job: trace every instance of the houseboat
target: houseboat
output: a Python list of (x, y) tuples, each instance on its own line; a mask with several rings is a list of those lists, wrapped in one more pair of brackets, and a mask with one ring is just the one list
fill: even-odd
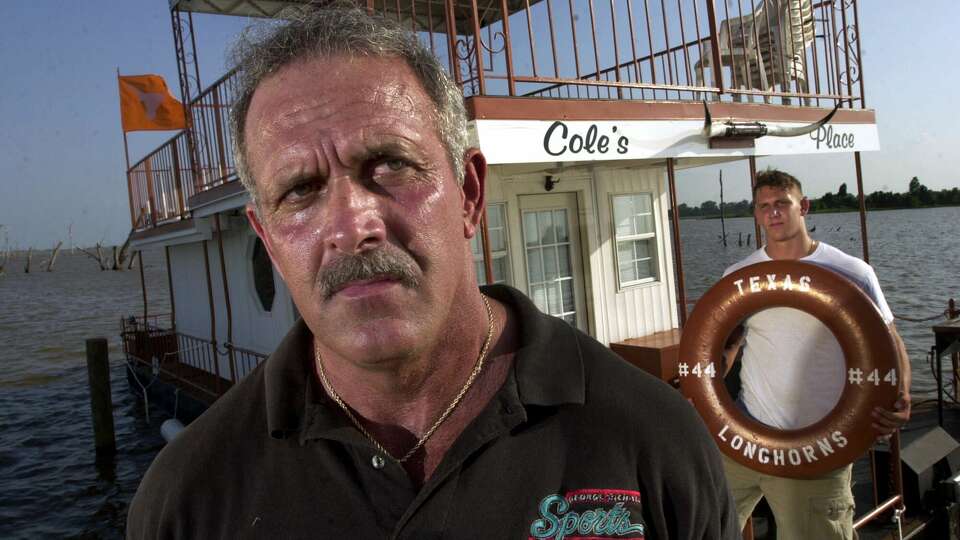
[[(757, 156), (849, 154), (860, 200), (862, 257), (869, 261), (860, 153), (880, 149), (875, 110), (868, 108), (860, 62), (859, 2), (851, 0), (358, 0), (357, 5), (407, 24), (441, 60), (464, 93), (472, 144), (483, 150), (489, 164), (486, 215), (472, 249), (480, 281), (509, 284), (528, 294), (541, 310), (583, 330), (634, 363), (668, 382), (677, 381), (677, 348), (688, 313), (675, 175), (680, 170), (736, 160), (748, 160), (751, 179), (755, 179)], [(194, 19), (212, 15), (281, 18), (309, 2), (269, 0), (169, 0), (181, 95), (189, 126), (127, 168), (133, 249), (163, 248), (170, 294), (170, 315), (153, 315), (145, 300), (143, 313), (124, 318), (123, 335), (131, 379), (158, 392), (175, 392), (185, 420), (189, 420), (186, 403), (209, 404), (263, 361), (298, 317), (296, 306), (243, 213), (249, 197), (237, 177), (227, 118), (235, 94), (236, 74), (232, 71), (199, 88)], [(896, 491), (858, 522), (860, 526), (903, 505)], [(762, 234), (757, 224), (754, 238), (759, 248)]]

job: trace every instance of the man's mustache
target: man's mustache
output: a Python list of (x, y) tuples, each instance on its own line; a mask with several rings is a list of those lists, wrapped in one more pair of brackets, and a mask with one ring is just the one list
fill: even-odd
[(403, 285), (409, 288), (414, 288), (418, 286), (420, 281), (417, 263), (409, 254), (395, 247), (386, 247), (355, 255), (346, 255), (342, 256), (320, 271), (318, 277), (318, 284), (323, 298), (327, 299), (351, 282), (379, 278), (387, 278), (397, 280)]

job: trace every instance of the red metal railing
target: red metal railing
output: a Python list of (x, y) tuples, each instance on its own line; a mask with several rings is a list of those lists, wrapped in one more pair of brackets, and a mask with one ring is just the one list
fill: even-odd
[(446, 65), (467, 95), (522, 95), (582, 99), (698, 100), (705, 96), (728, 99), (751, 99), (794, 105), (816, 105), (841, 100), (863, 106), (857, 0), (730, 0), (722, 2), (711, 0), (374, 0), (365, 3), (370, 9), (409, 25)]
[(172, 327), (171, 313), (163, 313), (161, 314), (153, 314), (149, 315), (145, 318), (142, 316), (131, 316), (124, 320), (121, 327), (126, 330), (156, 330), (163, 331)]
[(206, 190), (236, 179), (231, 137), (229, 127), (229, 110), (236, 95), (238, 80), (234, 69), (205, 90), (191, 102), (192, 132), (194, 138), (196, 167), (196, 187), (198, 192)]
[(211, 402), (216, 399), (265, 360), (267, 356), (252, 350), (231, 346), (222, 351), (214, 341), (178, 332), (160, 325), (163, 317), (151, 316), (145, 320), (141, 317), (130, 317), (122, 320), (122, 338), (124, 353), (132, 363), (148, 368), (156, 376), (172, 382), (182, 388), (193, 391), (196, 396)]
[(186, 216), (188, 198), (196, 192), (193, 181), (193, 175), (190, 164), (188, 139), (186, 131), (181, 131), (128, 170), (128, 180), (131, 200), (133, 224), (138, 229), (156, 225)]
[(191, 127), (178, 133), (129, 169), (128, 174), (134, 228), (141, 229), (187, 217), (191, 209), (189, 200), (191, 196), (236, 179), (231, 137), (228, 125), (229, 109), (234, 99), (237, 80), (235, 71), (231, 71), (190, 102)]
[(230, 345), (231, 355), (231, 362), (238, 381), (247, 375), (267, 358), (261, 353), (240, 347)]
[[(357, 0), (358, 4), (397, 20), (415, 32), (452, 74), (465, 96), (531, 96), (562, 99), (714, 100), (759, 102), (798, 106), (830, 106), (839, 101), (846, 107), (864, 108), (864, 88), (860, 59), (858, 2), (854, 0), (474, 0)], [(191, 128), (164, 144), (130, 169), (132, 213), (138, 229), (189, 215), (189, 196), (237, 179), (226, 115), (236, 93), (237, 76), (231, 71), (190, 102)]]

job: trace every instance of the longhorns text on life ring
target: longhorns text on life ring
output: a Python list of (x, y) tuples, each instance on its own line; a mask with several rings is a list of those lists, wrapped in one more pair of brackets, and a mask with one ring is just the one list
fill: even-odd
[[(747, 266), (724, 277), (701, 298), (683, 329), (679, 351), (681, 391), (692, 401), (723, 453), (740, 464), (763, 473), (784, 477), (801, 478), (815, 477), (853, 462), (869, 448), (877, 436), (871, 425), (870, 415), (874, 407), (892, 408), (898, 393), (897, 349), (892, 336), (871, 299), (854, 284), (838, 274), (816, 265), (794, 261), (772, 261)], [(722, 364), (724, 343), (736, 327), (752, 314), (773, 307), (791, 307), (813, 315), (827, 326), (837, 338), (846, 360), (846, 383), (838, 403), (826, 416), (814, 424), (795, 430), (780, 430), (750, 419), (737, 408), (724, 385)]]

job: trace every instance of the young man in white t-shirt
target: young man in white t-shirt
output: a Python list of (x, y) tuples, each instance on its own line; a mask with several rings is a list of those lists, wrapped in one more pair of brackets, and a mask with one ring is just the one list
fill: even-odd
[[(796, 429), (812, 424), (826, 415), (838, 401), (844, 381), (844, 358), (838, 342), (827, 327), (809, 314), (790, 308), (771, 308), (755, 314), (744, 322), (742, 334), (729, 345), (726, 353), (728, 369), (742, 346), (741, 389), (738, 404), (760, 422), (782, 429)], [(884, 436), (891, 434), (908, 420), (910, 415), (910, 365), (904, 345), (893, 324), (893, 316), (885, 300), (875, 273), (868, 264), (809, 236), (805, 222), (810, 206), (797, 179), (781, 171), (769, 169), (758, 174), (754, 191), (755, 215), (765, 234), (766, 245), (726, 270), (725, 275), (747, 265), (770, 260), (799, 260), (824, 266), (847, 277), (871, 297), (894, 337), (899, 351), (900, 392), (893, 410), (877, 409), (872, 414), (873, 427)], [(807, 539), (854, 538), (852, 527), (854, 504), (851, 488), (851, 464), (820, 477), (800, 480), (776, 477), (754, 471), (725, 458), (726, 474), (736, 502), (739, 521), (742, 528), (760, 498), (766, 497), (775, 517), (779, 539), (801, 538)]]

